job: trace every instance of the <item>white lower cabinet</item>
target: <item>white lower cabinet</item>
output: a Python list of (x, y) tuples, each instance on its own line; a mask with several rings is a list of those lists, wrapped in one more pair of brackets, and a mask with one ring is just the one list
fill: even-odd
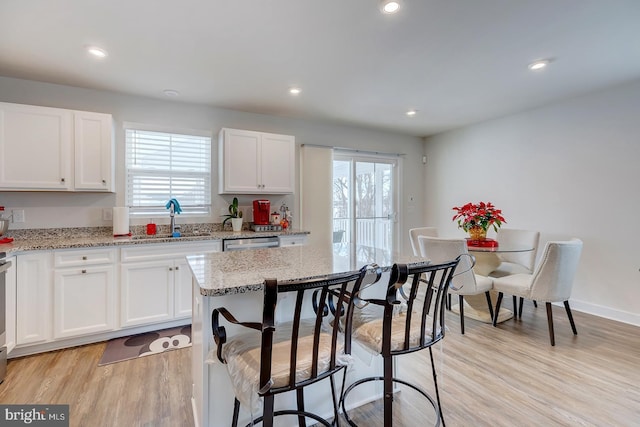
[(181, 260), (176, 261), (174, 279), (174, 318), (189, 318), (192, 314), (192, 275), (187, 262), (184, 258)]
[(120, 327), (126, 327), (171, 320), (173, 316), (173, 278), (174, 274), (173, 263), (163, 260), (155, 261), (141, 262), (121, 265), (121, 306)]
[(121, 256), (121, 270), (120, 303), (121, 308), (120, 321), (120, 327), (129, 327), (165, 321), (191, 317), (191, 274), (185, 256), (189, 254), (212, 252), (217, 252), (221, 250), (220, 240), (208, 243), (176, 244), (161, 245), (156, 244), (145, 247), (141, 246), (122, 249)]
[(9, 259), (15, 265), (7, 273), (7, 343), (9, 351), (15, 346), (17, 356), (91, 342), (115, 336), (128, 334), (123, 329), (155, 324), (161, 325), (191, 317), (192, 305), (191, 274), (185, 256), (192, 254), (221, 251), (221, 241), (192, 242), (194, 243), (142, 244), (119, 248), (107, 247), (26, 252)]
[(43, 343), (51, 340), (52, 336), (51, 319), (51, 271), (52, 257), (51, 252), (35, 252), (17, 256), (17, 278), (18, 282), (16, 295), (17, 299), (16, 328), (16, 345)]
[(72, 337), (100, 332), (110, 331), (116, 328), (116, 308), (114, 270), (114, 264), (104, 265), (55, 270), (54, 277), (54, 284), (53, 307), (54, 323), (53, 338), (56, 339)]

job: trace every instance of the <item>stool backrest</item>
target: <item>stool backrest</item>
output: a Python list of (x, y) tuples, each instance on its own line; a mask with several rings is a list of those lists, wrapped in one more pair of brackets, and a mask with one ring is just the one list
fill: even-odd
[[(365, 266), (358, 271), (306, 280), (278, 281), (274, 279), (265, 279), (261, 348), (259, 390), (265, 392), (276, 393), (301, 387), (327, 377), (343, 367), (339, 360), (342, 354), (351, 354), (351, 329), (342, 327), (353, 312), (351, 301), (353, 293), (359, 290), (370, 267)], [(292, 295), (294, 300), (294, 309), (286, 324), (288, 339), (290, 340), (288, 384), (275, 389), (271, 387), (273, 349), (274, 345), (274, 334), (278, 326), (275, 321), (277, 301), (286, 294)], [(304, 358), (306, 364), (311, 357), (311, 365), (302, 372), (299, 358)], [(329, 344), (330, 351), (326, 352)]]
[[(408, 353), (428, 347), (441, 340), (445, 334), (445, 300), (455, 270), (461, 257), (436, 264), (397, 264), (393, 266), (388, 287), (384, 312), (382, 351), (383, 356)], [(406, 303), (406, 310), (403, 316), (394, 315), (394, 307), (402, 303)], [(400, 331), (393, 329), (399, 327), (399, 323), (404, 325)], [(404, 334), (398, 342), (398, 332)]]

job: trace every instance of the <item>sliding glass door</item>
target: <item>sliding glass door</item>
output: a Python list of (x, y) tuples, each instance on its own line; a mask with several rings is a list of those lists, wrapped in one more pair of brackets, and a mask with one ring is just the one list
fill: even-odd
[(375, 248), (393, 249), (396, 245), (397, 223), (396, 219), (397, 205), (398, 161), (397, 157), (370, 156), (335, 152), (333, 166), (333, 230), (334, 242), (355, 243), (359, 245)]

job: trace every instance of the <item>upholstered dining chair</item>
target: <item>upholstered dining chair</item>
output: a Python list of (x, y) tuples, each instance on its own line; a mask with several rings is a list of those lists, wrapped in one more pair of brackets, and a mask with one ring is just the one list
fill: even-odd
[(493, 279), (476, 274), (472, 270), (474, 259), (468, 252), (467, 243), (465, 239), (449, 239), (433, 237), (420, 236), (418, 239), (420, 250), (423, 256), (430, 260), (431, 262), (438, 263), (448, 259), (453, 259), (460, 255), (467, 255), (461, 258), (458, 268), (460, 274), (456, 274), (454, 279), (452, 289), (448, 292), (452, 295), (458, 294), (461, 331), (463, 335), (465, 331), (464, 316), (464, 296), (484, 294), (487, 302), (488, 311), (492, 319), (494, 317), (493, 306), (490, 293), (493, 287)]
[[(504, 293), (528, 299), (545, 302), (546, 306), (549, 334), (551, 345), (555, 346), (555, 340), (551, 302), (563, 302), (573, 333), (577, 336), (577, 332), (568, 301), (570, 297), (575, 275), (584, 243), (579, 239), (574, 238), (569, 241), (550, 241), (546, 243), (543, 254), (539, 263), (532, 274), (521, 273), (494, 279), (494, 290), (498, 291), (495, 313), (499, 311), (500, 306)], [(494, 316), (493, 327), (497, 325), (497, 316)]]
[[(212, 311), (212, 324), (213, 336), (217, 346), (217, 358), (227, 366), (235, 396), (232, 426), (237, 427), (241, 403), (251, 409), (251, 414), (258, 412), (262, 398), (263, 413), (248, 424), (263, 422), (262, 426), (273, 427), (276, 415), (297, 415), (299, 426), (305, 426), (305, 416), (324, 426), (332, 426), (330, 422), (316, 414), (306, 411), (304, 407), (304, 387), (325, 379), (330, 379), (334, 421), (338, 416), (338, 403), (333, 375), (346, 368), (350, 364), (351, 342), (350, 328), (341, 329), (343, 324), (350, 324), (349, 319), (354, 310), (351, 301), (351, 292), (357, 292), (368, 270), (367, 265), (358, 271), (316, 279), (287, 281), (265, 280), (262, 322), (240, 322), (223, 306)], [(276, 325), (275, 316), (278, 299), (283, 294), (292, 295), (295, 302), (291, 320)], [(294, 389), (296, 393), (297, 409), (274, 411), (274, 396)], [(247, 328), (249, 332), (228, 338), (225, 327), (221, 323), (221, 315), (229, 323)], [(327, 322), (328, 313), (334, 313), (333, 321)]]
[(418, 236), (438, 237), (438, 232), (436, 227), (422, 227), (418, 228), (414, 228), (409, 230), (410, 237), (410, 241), (412, 246), (413, 254), (416, 256), (421, 256), (418, 240)]
[[(536, 231), (502, 228), (497, 231), (496, 239), (500, 246), (525, 246), (532, 247), (533, 251), (523, 252), (510, 252), (500, 253), (496, 256), (500, 257), (501, 262), (497, 269), (488, 275), (493, 278), (498, 277), (503, 277), (508, 275), (522, 273), (531, 274), (534, 268), (539, 242), (540, 233)], [(514, 319), (522, 316), (523, 302), (525, 298), (520, 298), (518, 308), (516, 296), (513, 296), (514, 314)], [(534, 305), (538, 306), (534, 299)]]
[[(359, 302), (382, 308), (382, 316), (371, 315), (366, 306), (361, 309), (354, 310), (351, 329), (353, 339), (373, 352), (381, 355), (383, 359), (383, 375), (359, 379), (342, 392), (341, 404), (345, 418), (351, 426), (357, 426), (347, 410), (347, 398), (352, 390), (362, 384), (374, 381), (383, 381), (383, 408), (384, 427), (393, 426), (393, 417), (394, 383), (402, 384), (414, 390), (427, 399), (434, 409), (435, 425), (444, 424), (440, 400), (432, 346), (443, 339), (445, 334), (445, 319), (444, 310), (445, 300), (454, 272), (459, 262), (459, 258), (436, 264), (427, 262), (409, 265), (396, 263), (392, 268), (385, 298), (375, 299), (359, 299)], [(394, 377), (394, 357), (418, 351), (429, 348), (436, 400), (418, 386), (410, 382)]]

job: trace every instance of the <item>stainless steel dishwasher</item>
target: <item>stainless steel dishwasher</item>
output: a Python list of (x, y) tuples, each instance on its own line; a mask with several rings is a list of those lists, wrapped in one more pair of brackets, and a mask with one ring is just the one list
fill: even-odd
[(249, 238), (227, 239), (223, 239), (223, 251), (248, 250), (252, 249), (267, 248), (279, 247), (279, 238), (274, 236), (275, 237), (257, 237)]

